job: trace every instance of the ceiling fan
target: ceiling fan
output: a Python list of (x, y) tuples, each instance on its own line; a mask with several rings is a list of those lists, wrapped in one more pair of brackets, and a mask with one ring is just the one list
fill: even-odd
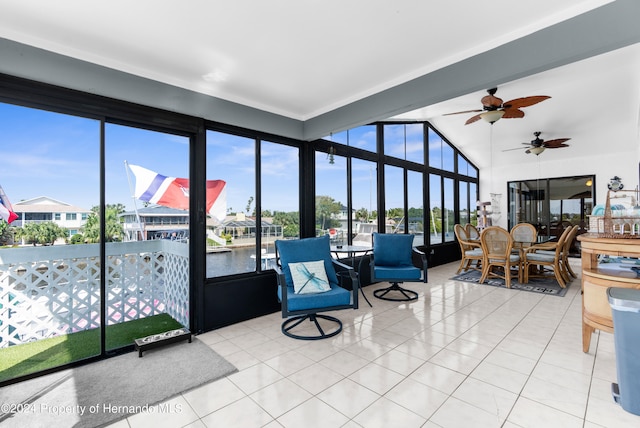
[(538, 103), (550, 98), (550, 96), (533, 96), (518, 98), (505, 102), (500, 98), (496, 97), (497, 88), (492, 88), (487, 90), (489, 95), (484, 96), (481, 100), (483, 107), (481, 110), (470, 110), (444, 114), (447, 115), (462, 114), (466, 113), (481, 112), (468, 119), (464, 124), (467, 125), (475, 122), (482, 118), (486, 121), (492, 124), (501, 118), (522, 118), (525, 114), (521, 109)]
[(564, 143), (571, 138), (563, 138), (551, 140), (546, 141), (540, 138), (541, 131), (537, 131), (533, 133), (536, 138), (528, 143), (521, 143), (527, 146), (519, 148), (504, 150), (502, 151), (506, 151), (526, 149), (525, 153), (532, 153), (538, 155), (546, 149), (553, 149), (558, 148), (569, 147), (569, 145)]

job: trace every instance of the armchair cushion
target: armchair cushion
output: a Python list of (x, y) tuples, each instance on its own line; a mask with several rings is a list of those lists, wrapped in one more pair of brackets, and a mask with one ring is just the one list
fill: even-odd
[(305, 294), (320, 293), (328, 291), (331, 289), (326, 273), (323, 259), (318, 261), (289, 263), (295, 294)]
[(325, 272), (331, 287), (338, 286), (338, 281), (331, 257), (329, 235), (325, 235), (317, 238), (307, 238), (295, 240), (280, 241), (276, 241), (279, 258), (287, 286), (294, 290), (294, 284), (289, 264), (293, 263), (323, 260), (324, 264)]
[(352, 292), (337, 285), (328, 291), (320, 293), (302, 294), (295, 294), (290, 291), (287, 295), (287, 305), (288, 311), (298, 311), (303, 310), (307, 311), (316, 309), (320, 309), (329, 307), (349, 305), (351, 302)]
[(387, 280), (404, 281), (419, 280), (422, 274), (420, 269), (413, 266), (398, 266), (394, 267), (376, 266), (375, 269), (375, 276), (377, 280), (383, 281)]
[(408, 266), (412, 266), (411, 261), (411, 257), (407, 258), (407, 254), (412, 254), (413, 240), (414, 236), (409, 234), (385, 234), (373, 233), (373, 243), (375, 259), (375, 264), (376, 268), (383, 266), (395, 267), (404, 265)]

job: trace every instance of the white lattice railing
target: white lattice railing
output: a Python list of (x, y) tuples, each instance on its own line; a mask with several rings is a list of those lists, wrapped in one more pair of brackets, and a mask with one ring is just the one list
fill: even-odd
[[(100, 321), (100, 267), (99, 244), (86, 244), (0, 249), (0, 348), (62, 334), (99, 327)], [(108, 326), (161, 313), (167, 313), (184, 325), (188, 325), (188, 304), (189, 300), (188, 273), (188, 244), (165, 240), (106, 244), (106, 318)]]

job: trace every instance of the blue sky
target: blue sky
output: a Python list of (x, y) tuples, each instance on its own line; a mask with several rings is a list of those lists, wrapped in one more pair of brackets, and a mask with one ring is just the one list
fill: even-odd
[[(41, 196), (46, 196), (87, 209), (99, 204), (99, 159), (100, 123), (95, 120), (0, 103), (0, 145), (5, 161), (0, 178), (0, 183), (12, 203)], [(124, 161), (136, 164), (166, 176), (188, 177), (188, 139), (184, 137), (107, 123), (105, 153), (106, 181), (106, 203), (120, 203), (133, 210), (133, 200)], [(250, 196), (255, 196), (255, 140), (230, 135), (209, 132), (207, 178), (227, 180), (227, 205), (237, 211), (244, 211)], [(263, 161), (271, 166), (263, 170), (263, 200), (271, 210), (298, 211), (298, 161), (296, 149), (267, 142), (262, 145)], [(131, 173), (131, 186), (136, 183)]]
[[(97, 120), (0, 103), (0, 145), (6, 163), (0, 175), (0, 183), (13, 203), (41, 196), (47, 196), (88, 210), (99, 203), (99, 154), (100, 124)], [(111, 124), (106, 124), (106, 203), (122, 203), (131, 211), (134, 201), (125, 166), (126, 161), (168, 176), (188, 178), (188, 138), (180, 136)], [(207, 136), (207, 179), (224, 179), (227, 183), (227, 207), (235, 211), (245, 211), (250, 197), (255, 197), (255, 139), (208, 131)], [(283, 211), (298, 211), (298, 149), (263, 140), (261, 148), (262, 164), (269, 167), (262, 170), (262, 200), (264, 209)], [(317, 194), (330, 196), (346, 205), (346, 159), (336, 155), (334, 164), (330, 164), (325, 153), (316, 153)], [(414, 160), (422, 160), (422, 125), (390, 125), (385, 128), (385, 150), (403, 158)], [(376, 210), (376, 172), (374, 163), (353, 159), (353, 207)], [(358, 128), (329, 136), (333, 142), (375, 151), (375, 126), (363, 126)], [(387, 208), (402, 207), (402, 181), (400, 168), (387, 167)], [(410, 181), (410, 207), (420, 207), (422, 190), (414, 179)], [(441, 141), (434, 138), (433, 145), (439, 154)], [(131, 173), (131, 187), (135, 183)], [(249, 209), (252, 213), (255, 201)]]

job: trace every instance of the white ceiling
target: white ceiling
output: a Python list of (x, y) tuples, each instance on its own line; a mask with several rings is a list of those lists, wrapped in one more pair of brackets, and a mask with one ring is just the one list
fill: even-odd
[(490, 9), (483, 2), (463, 1), (430, 2), (411, 0), (366, 0), (246, 1), (192, 0), (185, 2), (162, 0), (114, 0), (106, 2), (89, 2), (82, 0), (37, 1), (31, 0), (0, 0), (0, 36), (98, 64), (297, 119), (305, 120), (566, 19), (608, 2), (604, 0), (541, 0), (519, 3), (516, 8), (510, 0), (492, 0)]
[[(493, 0), (489, 3), (476, 1), (368, 0), (245, 1), (191, 0), (187, 2), (156, 0), (89, 2), (83, 0), (31, 1), (0, 0), (0, 38), (42, 49), (300, 121), (308, 121), (340, 111), (380, 93), (558, 23), (611, 2), (607, 0), (539, 0), (532, 2)], [(441, 116), (445, 113), (479, 108), (484, 89), (403, 114), (395, 118), (429, 120), (481, 168), (511, 158), (525, 163), (532, 159), (519, 151), (501, 152), (533, 139), (533, 131), (543, 131), (542, 139), (572, 138), (569, 148), (547, 151), (540, 156), (575, 156), (583, 151), (629, 144), (629, 134), (637, 142), (640, 105), (640, 47), (632, 46), (511, 81), (500, 81), (497, 95), (504, 100), (532, 95), (548, 95), (553, 98), (525, 109), (525, 119), (503, 119), (493, 126), (480, 122), (465, 126), (467, 115)], [(379, 100), (372, 99), (377, 120), (420, 106), (375, 106)], [(492, 157), (487, 156), (489, 147), (495, 151)], [(12, 67), (5, 62), (0, 71)]]
[[(480, 121), (464, 126), (465, 121), (476, 113), (453, 115), (444, 114), (481, 108), (480, 99), (488, 93), (480, 91), (397, 116), (393, 119), (427, 119), (480, 167), (489, 167), (491, 162), (498, 164), (505, 162), (525, 163), (538, 161), (534, 155), (525, 155), (526, 146), (522, 144), (534, 139), (533, 131), (541, 131), (541, 139), (571, 138), (567, 148), (547, 150), (540, 155), (541, 159), (574, 159), (582, 157), (587, 153), (602, 152), (603, 148), (611, 152), (628, 152), (630, 144), (637, 145), (639, 135), (640, 101), (640, 43), (501, 85), (496, 94), (505, 101), (524, 96), (547, 95), (552, 97), (540, 103), (523, 109), (525, 117), (521, 119), (501, 119), (493, 125)], [(490, 150), (494, 153), (492, 159), (485, 155)], [(519, 147), (523, 150), (511, 150)]]

